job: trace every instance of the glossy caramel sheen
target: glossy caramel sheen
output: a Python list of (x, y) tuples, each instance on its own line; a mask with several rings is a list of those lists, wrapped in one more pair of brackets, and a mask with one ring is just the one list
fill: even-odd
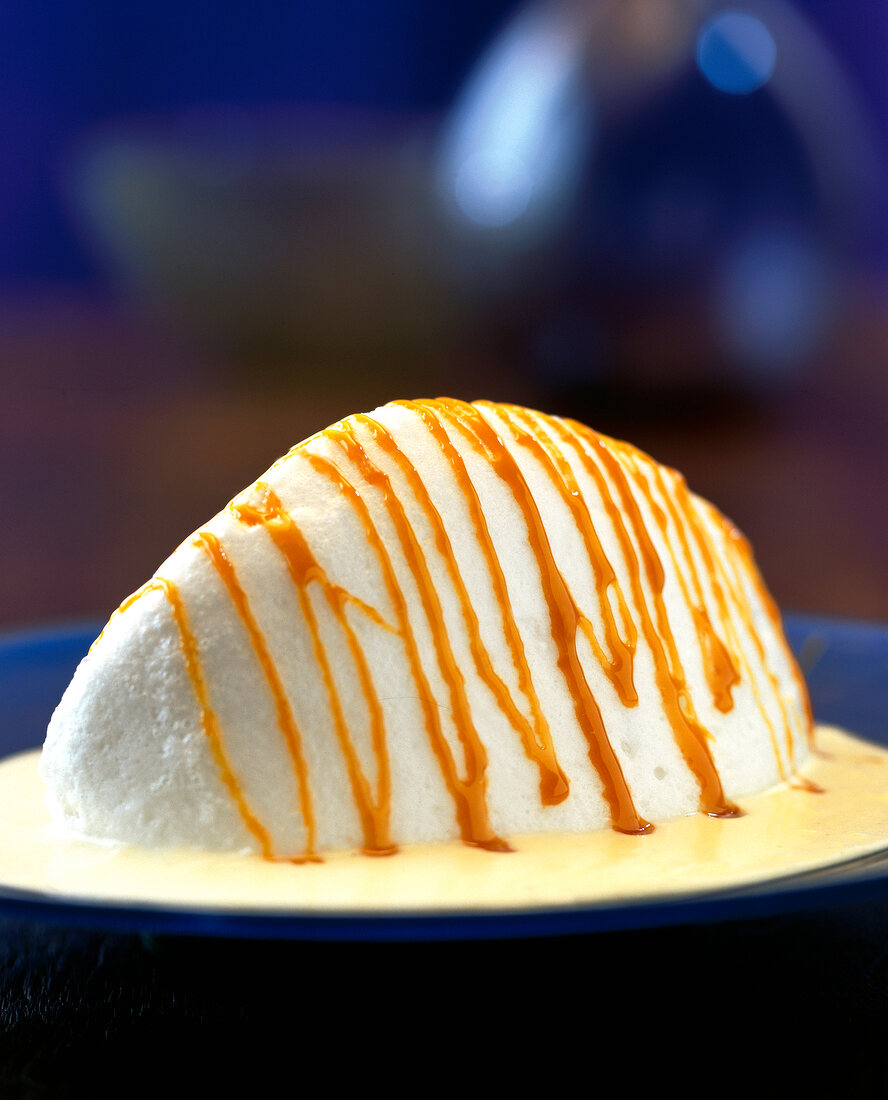
[[(652, 464), (630, 446), (602, 437), (584, 426), (512, 406), (440, 400), (396, 402), (418, 418), (441, 453), (463, 497), (496, 602), (504, 638), (517, 675), (517, 694), (496, 674), (445, 526), (418, 471), (384, 425), (364, 414), (350, 417), (293, 449), (348, 502), (378, 563), (394, 616), (392, 622), (332, 581), (313, 553), (298, 524), (269, 485), (261, 483), (229, 506), (230, 513), (242, 526), (263, 528), (286, 564), (310, 638), (362, 830), (362, 851), (380, 856), (398, 850), (391, 834), (392, 785), (385, 717), (361, 642), (345, 614), (349, 604), (401, 638), (419, 699), (427, 738), (453, 804), (463, 843), (506, 852), (510, 845), (492, 829), (487, 799), (487, 753), (469, 704), (465, 683), (423, 548), (390, 476), (372, 457), (381, 451), (424, 516), (455, 593), (475, 672), (489, 689), (538, 774), (540, 802), (553, 806), (569, 796), (570, 780), (557, 759), (487, 521), (464, 458), (470, 453), (484, 458), (517, 507), (545, 601), (559, 671), (569, 689), (589, 760), (600, 780), (614, 831), (638, 835), (654, 827), (639, 814), (581, 659), (578, 643), (583, 638), (626, 709), (639, 705), (633, 670), (640, 638), (653, 657), (656, 686), (677, 747), (698, 784), (700, 811), (725, 818), (742, 812), (725, 794), (712, 754), (712, 737), (698, 716), (664, 598), (667, 570), (676, 576), (691, 616), (713, 705), (723, 714), (733, 709), (736, 685), (748, 679), (769, 734), (781, 777), (811, 790), (814, 785), (792, 775), (793, 723), (784, 709), (779, 727), (769, 718), (740, 640), (743, 633), (764, 657), (743, 587), (753, 585), (782, 640), (778, 612), (760, 582), (747, 545), (726, 520), (712, 512), (738, 553), (728, 561), (712, 540), (682, 479)], [(224, 545), (216, 535), (202, 530), (192, 539), (220, 577), (246, 631), (274, 703), (278, 726), (292, 762), (307, 841), (302, 859), (316, 859), (314, 808), (302, 737), (273, 660)], [(244, 824), (266, 859), (279, 858), (226, 755), (224, 733), (213, 711), (201, 668), (200, 653), (174, 583), (157, 577), (138, 593), (161, 587), (169, 601), (212, 756)], [(600, 635), (581, 609), (557, 563), (535, 496), (515, 456), (525, 453), (559, 495), (574, 522), (594, 575)], [(308, 592), (315, 585), (346, 638), (369, 718), (375, 767), (372, 781), (361, 764)], [(367, 487), (379, 501), (415, 584), (460, 743), (459, 761), (447, 739), (393, 563), (362, 493)], [(593, 481), (628, 569), (629, 583), (625, 591), (603, 546), (594, 519), (572, 470), (577, 465)], [(649, 530), (651, 515), (670, 560), (663, 561)], [(319, 455), (307, 445), (321, 437), (335, 458)], [(702, 563), (718, 615), (706, 607)], [(492, 411), (506, 430), (494, 427), (484, 410)]]

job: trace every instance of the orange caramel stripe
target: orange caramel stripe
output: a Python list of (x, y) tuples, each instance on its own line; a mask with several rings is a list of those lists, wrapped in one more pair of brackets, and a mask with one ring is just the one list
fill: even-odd
[(179, 633), (187, 671), (196, 698), (200, 707), (201, 725), (224, 784), (236, 806), (243, 823), (256, 840), (265, 859), (275, 859), (270, 835), (250, 808), (241, 784), (226, 754), (217, 718), (210, 705), (207, 688), (203, 677), (198, 646), (190, 627), (182, 600), (174, 583), (158, 576), (140, 592), (157, 585), (164, 591), (170, 604)]
[[(537, 764), (540, 775), (540, 794), (542, 802), (548, 805), (560, 803), (569, 794), (569, 784), (556, 759), (549, 729), (534, 693), (533, 726), (528, 722), (516, 704), (507, 686), (495, 671), (488, 651), (482, 640), (477, 616), (464, 582), (445, 526), (420, 476), (387, 429), (369, 416), (358, 414), (353, 419), (370, 433), (375, 443), (395, 461), (434, 531), (436, 548), (443, 559), (459, 601), (473, 659), (479, 675), (493, 693), (501, 709), (520, 736), (525, 753)], [(500, 605), (502, 618), (514, 623), (513, 617)], [(523, 646), (520, 651), (523, 659)]]
[(551, 791), (551, 803), (562, 801), (569, 792), (569, 781), (555, 761), (550, 730), (534, 686), (521, 635), (512, 612), (506, 582), (475, 487), (469, 477), (462, 457), (435, 414), (418, 402), (398, 401), (394, 403), (408, 409), (419, 416), (445, 458), (463, 494), (478, 542), (488, 568), (493, 594), (500, 612), (500, 618), (506, 641), (517, 673), (520, 690), (529, 703), (538, 745), (542, 752), (549, 754), (562, 782)]
[[(768, 666), (760, 633), (754, 626), (748, 604), (743, 595), (743, 583), (738, 561), (743, 565), (742, 574), (750, 579), (774, 628), (776, 638), (783, 651), (801, 699), (805, 716), (804, 736), (810, 748), (815, 748), (815, 726), (807, 687), (783, 633), (779, 610), (761, 580), (749, 544), (736, 528), (713, 506), (708, 505), (710, 513), (722, 527), (739, 561), (730, 560), (736, 602), (743, 610), (747, 625), (763, 664), (767, 669), (781, 712), (787, 740), (786, 751), (790, 762), (794, 757), (794, 736), (785, 701), (778, 689), (776, 676)], [(795, 772), (787, 782), (797, 789), (813, 793), (823, 793), (823, 788)]]
[(638, 814), (619, 761), (609, 741), (598, 705), (587, 683), (577, 648), (577, 638), (581, 620), (579, 611), (556, 564), (541, 517), (532, 494), (515, 459), (477, 407), (450, 399), (417, 402), (445, 420), (458, 431), (476, 451), (485, 455), (493, 470), (509, 488), (524, 517), (527, 536), (538, 565), (542, 586), (549, 611), (552, 637), (558, 653), (557, 664), (570, 687), (577, 719), (585, 738), (590, 759), (602, 783), (604, 796), (609, 806), (612, 824), (617, 831), (635, 833), (650, 831), (654, 827)]
[(813, 745), (815, 726), (808, 690), (794, 657), (791, 652), (783, 630), (780, 612), (771, 595), (762, 582), (751, 547), (748, 542), (735, 527), (722, 517), (727, 532), (739, 555), (746, 565), (748, 574), (764, 607), (774, 629), (778, 642), (783, 650), (805, 711), (808, 741)]
[(761, 717), (768, 729), (773, 751), (781, 779), (788, 780), (788, 771), (775, 726), (768, 713), (757, 682), (739, 640), (735, 618), (741, 623), (757, 650), (762, 666), (766, 669), (770, 684), (779, 706), (787, 743), (785, 750), (788, 759), (792, 760), (792, 740), (790, 719), (777, 686), (776, 677), (768, 669), (759, 633), (754, 629), (746, 600), (728, 575), (728, 566), (703, 524), (684, 479), (678, 476), (676, 483), (676, 501), (674, 506), (683, 516), (687, 531), (700, 552), (718, 606), (720, 619), (733, 642), (735, 656), (742, 665), (746, 682), (751, 690)]
[(316, 830), (306, 763), (302, 747), (302, 740), (276, 666), (268, 650), (267, 645), (252, 613), (245, 593), (239, 582), (233, 566), (224, 548), (217, 537), (209, 532), (203, 531), (194, 536), (193, 543), (205, 551), (223, 582), (250, 639), (251, 644), (269, 687), (275, 706), (277, 722), (293, 763), (299, 795), (299, 807), (306, 831), (306, 850), (303, 858), (310, 858), (314, 855)]
[(418, 691), (430, 744), (438, 760), (442, 775), (454, 801), (458, 825), (464, 844), (507, 852), (510, 846), (492, 830), (486, 799), (486, 753), (470, 718), (462, 677), (454, 659), (444, 628), (440, 605), (415, 536), (385, 475), (370, 462), (359, 443), (344, 424), (327, 430), (324, 435), (338, 445), (343, 454), (368, 482), (381, 490), (386, 508), (396, 530), (409, 567), (415, 579), (435, 646), (440, 668), (448, 686), (452, 708), (456, 716), (457, 733), (465, 752), (466, 777), (460, 775), (441, 725), (439, 706), (430, 688), (410, 624), (406, 599), (397, 579), (391, 560), (361, 495), (335, 463), (308, 451), (299, 452), (317, 471), (329, 477), (354, 508), (362, 523), (368, 543), (373, 548), (382, 569), (386, 587), (397, 614), (400, 632)]
[[(257, 482), (251, 503), (239, 502), (231, 507), (233, 514), (246, 526), (262, 526), (270, 536), (287, 564), (311, 638), (329, 700), (338, 742), (344, 757), (351, 787), (362, 825), (363, 849), (367, 854), (386, 855), (397, 851), (390, 834), (391, 796), (390, 771), (382, 711), (363, 652), (345, 613), (347, 596), (339, 586), (333, 585), (311, 551), (296, 523), (269, 486)], [(316, 617), (306, 590), (312, 580), (319, 584), (334, 615), (345, 636), (355, 662), (371, 721), (371, 735), (378, 779), (378, 791), (374, 797), (351, 738), (326, 650), (321, 639)], [(305, 766), (297, 762), (301, 791), (306, 777)]]
[[(543, 421), (566, 443), (571, 446), (598, 487), (616, 533), (622, 545), (643, 633), (653, 657), (657, 685), (679, 749), (700, 786), (702, 811), (713, 816), (736, 816), (741, 812), (725, 795), (708, 743), (708, 734), (697, 719), (675, 643), (662, 594), (665, 581), (662, 563), (651, 540), (638, 504), (630, 488), (627, 472), (601, 437), (583, 424), (546, 416)], [(653, 599), (656, 626), (650, 612), (641, 582), (642, 565)], [(619, 508), (612, 495), (608, 477), (620, 499)], [(629, 538), (624, 516), (634, 532), (634, 540)]]
[[(666, 511), (658, 509), (655, 514), (665, 544), (671, 557), (686, 604), (691, 610), (696, 634), (702, 655), (704, 671), (716, 708), (726, 714), (733, 708), (732, 689), (741, 679), (736, 665), (740, 659), (739, 654), (732, 654), (715, 629), (707, 610), (701, 579), (690, 544), (686, 518), (680, 515), (665, 484), (663, 468), (652, 465), (652, 474), (666, 507)], [(650, 487), (640, 465), (632, 457), (631, 462), (635, 478), (644, 493), (650, 494)], [(676, 551), (671, 534), (673, 530), (677, 536), (680, 550)]]
[(772, 625), (777, 641), (784, 653), (788, 667), (796, 685), (805, 714), (806, 734), (809, 744), (813, 746), (814, 738), (814, 720), (807, 688), (798, 666), (785, 638), (780, 613), (770, 594), (762, 581), (749, 543), (736, 527), (717, 509), (707, 502), (705, 506), (713, 520), (723, 529), (729, 545), (734, 551), (734, 556), (729, 562), (736, 589), (740, 594), (737, 598), (738, 604), (744, 608), (747, 619), (747, 625), (760, 654), (764, 658), (764, 649), (759, 633), (754, 626), (748, 604), (742, 595), (741, 564), (744, 576), (748, 578)]
[[(592, 644), (603, 670), (613, 684), (624, 706), (637, 706), (638, 698), (633, 679), (633, 660), (637, 633), (611, 563), (605, 554), (584, 499), (569, 464), (538, 430), (530, 411), (513, 406), (500, 406), (499, 411), (509, 425), (516, 441), (532, 453), (571, 512), (575, 523), (583, 538), (587, 556), (595, 574), (596, 589), (609, 657), (604, 651), (595, 637), (588, 619), (581, 620), (581, 625)], [(619, 605), (624, 626), (629, 636), (628, 642), (624, 641), (618, 628), (609, 596), (610, 591), (614, 593)], [(478, 406), (492, 408), (489, 402), (477, 402)]]

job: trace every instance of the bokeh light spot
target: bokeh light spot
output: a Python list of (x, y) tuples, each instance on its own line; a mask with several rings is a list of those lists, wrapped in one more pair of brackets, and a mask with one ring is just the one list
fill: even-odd
[(515, 221), (526, 209), (533, 190), (533, 177), (519, 159), (502, 150), (493, 149), (476, 152), (463, 162), (454, 181), (454, 192), (459, 207), (471, 221), (480, 226), (505, 226)]
[(738, 241), (725, 257), (721, 277), (717, 282), (717, 321), (725, 347), (746, 366), (768, 374), (778, 374), (789, 370), (810, 353), (821, 337), (831, 312), (830, 282), (825, 261), (814, 242), (793, 232), (757, 231)]
[(748, 94), (767, 83), (774, 71), (777, 53), (776, 42), (766, 25), (757, 16), (737, 11), (724, 11), (709, 19), (698, 34), (696, 55), (698, 67), (709, 83), (721, 91), (738, 95)]

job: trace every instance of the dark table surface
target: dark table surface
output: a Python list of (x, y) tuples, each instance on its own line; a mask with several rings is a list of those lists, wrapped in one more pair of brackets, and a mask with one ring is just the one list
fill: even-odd
[[(278, 1092), (270, 1071), (283, 1071), (287, 1088), (304, 1088), (317, 1072), (325, 1089), (357, 1083), (378, 1090), (485, 1086), (488, 1080), (565, 1087), (601, 1088), (603, 1070), (618, 1067), (621, 1093), (640, 1094), (653, 1078), (708, 1092), (748, 1095), (758, 1089), (765, 1053), (783, 1053), (772, 1081), (810, 1089), (813, 1096), (885, 1094), (882, 1046), (888, 1019), (888, 902), (876, 900), (744, 921), (544, 938), (427, 944), (324, 944), (163, 935), (11, 920), (0, 922), (0, 1097), (181, 1095), (186, 1085), (227, 1096), (238, 1079), (258, 1097)], [(888, 623), (888, 314), (886, 293), (873, 292), (860, 302), (854, 324), (795, 383), (763, 397), (634, 408), (584, 395), (582, 408), (558, 408), (564, 396), (489, 359), (433, 362), (380, 371), (356, 368), (341, 375), (303, 365), (293, 373), (221, 362), (129, 307), (76, 294), (34, 295), (0, 305), (0, 499), (6, 519), (0, 528), (0, 630), (85, 618), (102, 620), (191, 531), (300, 438), (345, 414), (401, 395), (491, 396), (573, 413), (601, 430), (629, 439), (686, 474), (691, 487), (714, 500), (747, 532), (778, 603), (794, 610)], [(421, 1077), (404, 1079), (405, 1051), (419, 1055)]]
[(124, 935), (34, 925), (0, 924), (0, 957), (3, 963), (0, 1095), (38, 1097), (157, 1095), (278, 1095), (281, 1088), (416, 1094), (431, 1077), (442, 1093), (476, 1094), (485, 1088), (604, 1089), (609, 1073), (618, 1079), (621, 1095), (640, 1095), (667, 1082), (695, 1094), (750, 1096), (788, 1088), (809, 1096), (883, 1096), (888, 1082), (884, 1058), (887, 904), (875, 903), (749, 922), (542, 939), (436, 944), (307, 944)]

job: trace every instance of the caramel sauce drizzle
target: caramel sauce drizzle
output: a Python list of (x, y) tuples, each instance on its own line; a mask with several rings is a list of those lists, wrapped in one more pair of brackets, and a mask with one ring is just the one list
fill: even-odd
[(382, 563), (388, 591), (395, 606), (415, 680), (419, 686), (430, 741), (456, 805), (458, 821), (463, 842), (474, 846), (503, 851), (509, 850), (508, 844), (496, 835), (490, 823), (486, 797), (487, 783), (487, 754), (473, 721), (463, 676), (452, 650), (439, 598), (417, 538), (387, 475), (370, 460), (360, 442), (344, 422), (325, 431), (324, 436), (338, 446), (349, 463), (355, 467), (370, 486), (379, 491), (416, 584), (454, 716), (457, 736), (464, 751), (465, 775), (461, 776), (441, 724), (439, 708), (424, 672), (407, 610), (407, 603), (386, 548), (373, 523), (361, 495), (342, 473), (338, 466), (310, 452), (302, 452), (317, 470), (327, 473), (360, 512), (368, 540)]
[(534, 728), (537, 732), (537, 745), (546, 760), (551, 753), (551, 768), (557, 772), (558, 778), (548, 791), (548, 799), (553, 804), (563, 800), (569, 794), (569, 781), (555, 761), (550, 730), (534, 686), (521, 634), (511, 610), (511, 603), (505, 579), (475, 487), (468, 475), (462, 456), (451, 440), (434, 411), (417, 402), (403, 401), (392, 402), (413, 411), (421, 420), (438, 446), (451, 469), (467, 504), (474, 531), (488, 567), (493, 593), (498, 606), (507, 644), (517, 673), (520, 690), (530, 704)]
[(300, 811), (306, 830), (306, 849), (302, 861), (312, 859), (315, 854), (315, 824), (307, 768), (302, 747), (302, 738), (293, 716), (292, 710), (276, 666), (269, 652), (264, 637), (257, 624), (228, 555), (217, 537), (208, 531), (200, 531), (191, 541), (206, 553), (223, 582), (246, 631), (273, 698), (278, 725), (292, 760), (297, 781)]
[[(351, 597), (340, 587), (333, 584), (312, 553), (296, 523), (269, 486), (257, 482), (251, 501), (233, 503), (231, 511), (246, 526), (261, 526), (270, 536), (286, 562), (310, 634), (329, 700), (337, 738), (346, 763), (349, 779), (362, 824), (364, 853), (376, 855), (390, 854), (397, 850), (390, 837), (391, 779), (382, 710), (363, 651), (344, 610)], [(308, 584), (318, 582), (336, 619), (343, 631), (355, 661), (371, 721), (372, 741), (377, 764), (378, 790), (374, 798), (351, 738), (327, 653), (321, 639), (317, 619), (308, 594)], [(294, 757), (305, 815), (308, 789), (305, 764), (300, 753)], [(265, 648), (260, 636), (250, 628), (257, 652)], [(245, 606), (245, 600), (235, 596), (235, 601)], [(374, 611), (372, 617), (381, 622), (381, 618)], [(372, 611), (362, 603), (362, 609)]]
[[(774, 629), (775, 638), (783, 650), (803, 706), (805, 726), (803, 733), (812, 750), (816, 748), (814, 741), (814, 720), (807, 688), (791, 653), (783, 633), (779, 610), (762, 583), (748, 542), (726, 519), (710, 506), (712, 514), (720, 520), (728, 537), (744, 566), (744, 571), (751, 580)], [(768, 671), (774, 694), (780, 708), (787, 739), (787, 752), (791, 754), (793, 750), (793, 724), (790, 719), (784, 698), (780, 691), (776, 676), (765, 659), (764, 648), (759, 634), (750, 622), (749, 627), (762, 662)], [(789, 781), (795, 788), (813, 793), (823, 793), (823, 788), (806, 777), (794, 773)], [(742, 582), (737, 564), (732, 563), (735, 588), (742, 591)]]
[[(794, 740), (793, 725), (775, 675), (768, 664), (760, 634), (755, 628), (748, 605), (743, 596), (743, 582), (740, 565), (744, 574), (753, 586), (774, 629), (774, 636), (784, 653), (802, 704), (804, 716), (803, 734), (812, 750), (816, 748), (814, 741), (814, 720), (807, 688), (783, 634), (779, 610), (761, 580), (748, 542), (727, 518), (707, 502), (703, 502), (712, 518), (723, 530), (730, 546), (735, 552), (737, 560), (729, 560), (731, 575), (730, 583), (736, 603), (743, 614), (747, 631), (752, 638), (762, 665), (767, 671), (780, 710), (787, 741), (787, 754), (792, 757)], [(823, 788), (795, 772), (788, 781), (796, 788), (814, 793), (822, 793)], [(781, 777), (786, 778), (782, 768)]]
[[(725, 532), (733, 556), (716, 547), (682, 477), (673, 473), (672, 493), (662, 470), (630, 446), (599, 435), (584, 425), (511, 406), (443, 400), (394, 402), (419, 418), (443, 456), (465, 500), (499, 610), (503, 633), (530, 718), (495, 669), (444, 522), (421, 476), (386, 427), (366, 414), (355, 415), (295, 446), (283, 460), (303, 461), (334, 484), (353, 510), (376, 557), (395, 618), (394, 622), (332, 581), (312, 551), (298, 525), (269, 485), (260, 483), (228, 507), (234, 519), (248, 527), (261, 527), (286, 562), (326, 691), (333, 723), (362, 827), (364, 853), (380, 855), (398, 851), (390, 835), (392, 789), (385, 717), (366, 655), (347, 612), (350, 606), (401, 639), (419, 697), (428, 739), (454, 803), (461, 839), (469, 845), (506, 852), (510, 848), (492, 829), (487, 802), (487, 754), (473, 720), (464, 678), (451, 644), (440, 599), (421, 544), (388, 474), (366, 452), (357, 428), (395, 465), (432, 531), (435, 547), (455, 591), (474, 667), (518, 735), (525, 753), (538, 769), (541, 803), (554, 806), (569, 795), (569, 781), (558, 763), (511, 604), (507, 584), (478, 495), (454, 435), (483, 457), (511, 494), (524, 519), (527, 542), (537, 565), (559, 669), (568, 686), (591, 761), (600, 779), (614, 830), (639, 834), (653, 829), (638, 813), (578, 653), (580, 633), (625, 707), (638, 705), (633, 668), (640, 636), (653, 657), (655, 680), (678, 747), (699, 784), (701, 810), (712, 816), (734, 816), (742, 812), (726, 798), (711, 752), (711, 736), (697, 716), (664, 599), (666, 575), (637, 498), (648, 502), (692, 617), (713, 705), (724, 714), (733, 709), (733, 687), (747, 679), (770, 735), (781, 775), (786, 778), (781, 748), (739, 638), (738, 619), (766, 669), (765, 654), (743, 589), (742, 564), (776, 630), (806, 709), (809, 739), (813, 743), (813, 720), (805, 685), (783, 638), (779, 613), (759, 578), (747, 542), (713, 507), (710, 512)], [(192, 538), (219, 574), (243, 624), (274, 701), (277, 723), (292, 758), (307, 849), (292, 862), (315, 859), (316, 826), (302, 738), (281, 678), (225, 547), (215, 535), (203, 530)], [(527, 453), (567, 506), (582, 538), (593, 575), (603, 633), (600, 640), (559, 569), (536, 501), (518, 462), (483, 409), (505, 424), (514, 446)], [(120, 612), (149, 590), (162, 589), (171, 607), (210, 751), (241, 818), (266, 859), (276, 859), (272, 838), (251, 807), (227, 753), (201, 668), (200, 653), (175, 584), (157, 576), (121, 604)], [(351, 734), (309, 588), (315, 585), (347, 643), (364, 697), (376, 770), (375, 785), (368, 779)], [(408, 598), (364, 495), (364, 484), (382, 505), (416, 589), (462, 752), (458, 764), (423, 662), (408, 610)], [(576, 465), (595, 483), (628, 572), (633, 616), (576, 477)], [(792, 724), (774, 672), (767, 672), (787, 730), (785, 754), (793, 759)], [(705, 567), (724, 637), (715, 630), (697, 560)], [(335, 460), (314, 452), (308, 444), (333, 445)], [(820, 789), (795, 775), (797, 786)], [(649, 475), (666, 507), (657, 502)]]
[[(638, 609), (643, 633), (654, 659), (655, 676), (663, 703), (681, 753), (701, 787), (701, 810), (712, 816), (737, 816), (741, 811), (725, 795), (709, 746), (710, 734), (698, 720), (671, 627), (664, 599), (665, 575), (661, 560), (651, 539), (638, 503), (630, 487), (628, 472), (610, 448), (617, 446), (578, 422), (544, 416), (543, 420), (555, 434), (573, 449), (596, 484), (623, 549), (629, 571), (634, 603)], [(642, 567), (653, 598), (653, 616), (650, 611), (641, 581)], [(625, 515), (635, 537), (631, 539), (623, 519)], [(619, 508), (608, 483), (613, 485), (619, 498)]]
[[(791, 771), (790, 763), (794, 757), (793, 725), (776, 676), (767, 660), (760, 633), (754, 625), (749, 604), (742, 591), (742, 582), (734, 564), (718, 551), (703, 525), (684, 478), (673, 470), (674, 493), (665, 490), (663, 468), (654, 466), (653, 473), (678, 532), (692, 579), (702, 607), (702, 586), (689, 544), (692, 540), (699, 550), (709, 577), (718, 608), (720, 619), (733, 646), (732, 668), (740, 664), (762, 720), (768, 731), (780, 778), (795, 788), (821, 794), (823, 789), (805, 777)], [(768, 713), (758, 684), (740, 642), (734, 623), (734, 614), (739, 617), (758, 654), (760, 667), (764, 669), (779, 709), (786, 744), (781, 747), (775, 725)], [(756, 584), (757, 591), (769, 602), (769, 613), (778, 635), (782, 638), (782, 626), (773, 617), (779, 614), (762, 585)], [(755, 576), (757, 571), (750, 555), (745, 562), (747, 576)], [(733, 529), (719, 516), (719, 526), (728, 531)], [(677, 567), (677, 573), (685, 586), (682, 570)], [(731, 595), (730, 607), (725, 594), (726, 589)], [(741, 537), (741, 541), (748, 551), (748, 544)], [(733, 682), (740, 682), (738, 671)], [(787, 654), (794, 668), (791, 655)]]
[(241, 783), (226, 753), (218, 719), (210, 704), (208, 691), (203, 674), (198, 645), (190, 627), (183, 602), (174, 583), (161, 577), (155, 577), (132, 597), (131, 601), (150, 590), (159, 589), (164, 592), (170, 605), (179, 634), (187, 673), (200, 709), (200, 722), (222, 780), (245, 826), (257, 842), (264, 858), (271, 860), (276, 859), (271, 836), (250, 808)]
[[(481, 636), (477, 615), (462, 577), (446, 528), (418, 472), (398, 446), (388, 429), (368, 416), (359, 413), (353, 420), (366, 428), (380, 448), (396, 462), (434, 530), (436, 548), (443, 559), (459, 601), (473, 659), (479, 675), (491, 690), (513, 727), (520, 735), (525, 752), (536, 764), (540, 773), (540, 796), (543, 804), (552, 805), (562, 802), (569, 794), (569, 783), (556, 759), (549, 728), (534, 690), (522, 643), (507, 602), (502, 597), (498, 601), (501, 618), (516, 667), (522, 674), (520, 684), (531, 708), (532, 724), (524, 717), (506, 685), (496, 671)], [(498, 594), (505, 591), (505, 582), (476, 495), (458, 455), (444, 432), (445, 446), (455, 452), (448, 456), (452, 468), (459, 470), (460, 487), (475, 503), (473, 514), (476, 530), (483, 532), (480, 540), (486, 556), (486, 562)]]
[[(587, 617), (580, 614), (580, 626), (587, 637), (602, 668), (614, 686), (623, 705), (631, 708), (639, 704), (633, 677), (633, 663), (637, 637), (637, 630), (628, 610), (613, 567), (603, 549), (586, 504), (569, 464), (546, 437), (534, 433), (536, 427), (529, 411), (515, 406), (500, 406), (501, 414), (508, 424), (517, 443), (532, 453), (570, 509), (575, 523), (583, 538), (587, 556), (593, 568), (600, 611), (604, 624), (605, 638), (610, 656), (604, 652)], [(609, 593), (614, 593), (628, 640), (624, 641), (618, 629)], [(494, 408), (489, 402), (477, 402), (480, 407)]]
[(676, 474), (674, 503), (669, 505), (682, 514), (686, 528), (699, 551), (711, 581), (721, 620), (733, 644), (735, 655), (742, 665), (745, 678), (751, 689), (760, 715), (767, 728), (781, 779), (788, 781), (788, 772), (775, 727), (768, 713), (758, 684), (744, 653), (734, 622), (735, 614), (756, 648), (762, 666), (766, 668), (772, 690), (778, 702), (788, 743), (785, 750), (790, 759), (792, 752), (790, 719), (778, 689), (776, 678), (767, 666), (759, 633), (754, 629), (748, 607), (735, 581), (728, 574), (729, 566), (706, 531), (683, 478)]
[[(666, 510), (654, 509), (655, 517), (672, 560), (685, 602), (691, 611), (697, 637), (703, 659), (704, 672), (716, 707), (723, 713), (728, 713), (733, 707), (732, 688), (741, 680), (734, 658), (714, 628), (707, 609), (701, 580), (694, 555), (691, 551), (686, 523), (678, 513), (665, 484), (663, 468), (653, 467), (651, 473), (666, 505)], [(642, 491), (650, 497), (650, 486), (640, 466), (632, 460), (634, 475)], [(672, 543), (671, 530), (677, 535), (680, 546), (679, 553)]]
[[(773, 628), (775, 636), (786, 657), (787, 665), (794, 680), (805, 714), (806, 732), (809, 742), (813, 748), (814, 738), (814, 720), (807, 688), (790, 650), (783, 631), (780, 613), (773, 599), (761, 579), (748, 541), (727, 518), (722, 515), (712, 505), (708, 505), (709, 511), (722, 526), (739, 559), (744, 563), (745, 573), (753, 585)], [(737, 584), (741, 583), (738, 575)]]
[(557, 665), (571, 688), (577, 718), (586, 740), (590, 758), (602, 782), (604, 796), (610, 808), (612, 825), (618, 832), (637, 833), (649, 831), (654, 827), (638, 814), (619, 761), (607, 736), (600, 710), (586, 679), (577, 648), (577, 636), (581, 621), (581, 615), (556, 564), (543, 522), (532, 494), (515, 459), (477, 407), (449, 399), (439, 399), (433, 403), (418, 402), (426, 408), (432, 408), (467, 439), (471, 446), (486, 457), (493, 469), (509, 488), (525, 519), (527, 536), (538, 565), (541, 582), (549, 610), (552, 636), (558, 652)]

